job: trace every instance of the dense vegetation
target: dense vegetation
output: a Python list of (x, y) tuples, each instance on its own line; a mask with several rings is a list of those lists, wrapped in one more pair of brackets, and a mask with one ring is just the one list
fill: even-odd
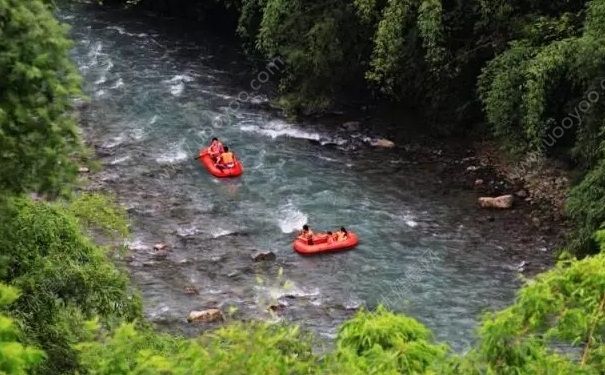
[[(112, 261), (113, 250), (94, 244), (86, 234), (91, 229), (110, 238), (121, 238), (129, 228), (123, 213), (98, 194), (77, 194), (68, 187), (75, 185), (75, 167), (83, 152), (69, 108), (79, 81), (67, 56), (69, 45), (65, 32), (42, 0), (0, 0), (0, 72), (4, 73), (0, 88), (0, 335), (0, 373), (183, 374), (198, 373), (221, 374), (265, 373), (272, 374), (545, 374), (601, 374), (605, 372), (605, 252), (581, 260), (567, 259), (523, 287), (511, 308), (484, 316), (475, 348), (463, 355), (453, 354), (446, 345), (435, 343), (429, 330), (416, 320), (381, 309), (362, 311), (340, 327), (333, 350), (321, 351), (314, 340), (295, 327), (260, 323), (229, 323), (220, 329), (191, 340), (158, 333), (142, 322), (140, 299), (131, 290), (126, 276)], [(298, 96), (295, 89), (308, 93), (316, 105), (325, 105), (348, 74), (362, 74), (386, 95), (415, 98), (420, 103), (463, 109), (442, 101), (449, 85), (473, 95), (474, 78), (479, 79), (479, 92), (496, 135), (511, 137), (507, 142), (515, 150), (539, 149), (560, 114), (571, 109), (590, 87), (599, 89), (601, 27), (605, 27), (605, 2), (531, 1), (457, 2), (453, 8), (446, 8), (438, 1), (363, 1), (314, 4), (287, 0), (260, 0), (229, 4), (242, 11), (240, 30), (255, 50), (285, 55), (291, 64), (283, 82), (285, 94)], [(605, 250), (604, 212), (605, 164), (601, 155), (600, 102), (596, 101), (586, 110), (576, 129), (560, 141), (591, 171), (570, 195), (570, 214), (581, 224), (576, 246), (598, 245)], [(354, 56), (359, 59), (342, 71), (332, 65)], [(429, 96), (421, 88), (433, 82), (445, 84)], [(304, 9), (306, 13), (288, 25), (284, 22)], [(30, 192), (37, 192), (49, 200), (32, 200)], [(478, 62), (466, 71), (463, 60)], [(489, 60), (479, 77), (479, 62)], [(315, 79), (326, 79), (326, 87), (313, 83)], [(307, 54), (305, 48), (324, 52)], [(468, 33), (481, 38), (460, 38)], [(297, 33), (308, 37), (292, 40)], [(349, 30), (359, 23), (368, 26)], [(300, 72), (311, 74), (305, 81)], [(457, 79), (469, 86), (453, 84)], [(340, 76), (325, 73), (331, 69)]]

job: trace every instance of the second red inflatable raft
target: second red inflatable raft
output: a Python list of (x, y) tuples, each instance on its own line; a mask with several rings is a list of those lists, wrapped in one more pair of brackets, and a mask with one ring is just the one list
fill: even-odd
[(294, 241), (293, 247), (296, 252), (303, 255), (311, 255), (325, 253), (342, 251), (351, 249), (358, 245), (359, 240), (356, 234), (352, 232), (348, 232), (348, 236), (346, 240), (342, 241), (327, 242), (327, 237), (313, 238), (313, 244), (309, 245), (306, 241), (298, 239)]

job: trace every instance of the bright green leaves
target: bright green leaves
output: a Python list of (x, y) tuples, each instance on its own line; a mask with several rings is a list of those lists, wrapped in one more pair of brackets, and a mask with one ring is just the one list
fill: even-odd
[[(30, 369), (43, 360), (44, 356), (43, 352), (32, 347), (24, 345), (18, 342), (19, 334), (17, 327), (12, 319), (0, 314), (0, 373), (10, 375), (23, 375), (28, 374)], [(19, 296), (17, 290), (0, 283), (0, 309), (5, 309), (7, 305), (13, 303)]]
[(430, 368), (444, 360), (448, 350), (446, 346), (434, 344), (431, 340), (431, 333), (427, 328), (412, 318), (394, 314), (379, 306), (375, 312), (360, 312), (352, 319), (344, 323), (340, 328), (337, 340), (337, 350), (335, 356), (350, 368), (354, 368), (356, 373), (365, 373), (375, 371), (374, 373), (410, 373), (419, 374), (426, 373)]
[[(553, 270), (539, 276), (522, 289), (514, 305), (504, 311), (488, 316), (481, 328), (481, 339), (477, 352), (479, 360), (485, 361), (487, 367), (500, 373), (537, 373), (541, 366), (549, 365), (558, 370), (551, 373), (602, 373), (605, 369), (600, 354), (603, 350), (604, 341), (603, 332), (605, 328), (605, 255), (599, 255), (585, 260), (561, 263)], [(565, 350), (579, 355), (562, 356), (558, 348)]]
[[(44, 350), (49, 358), (45, 365), (45, 372), (63, 373), (76, 369), (77, 357), (72, 345), (88, 337), (84, 322), (99, 315), (104, 328), (120, 320), (130, 321), (140, 317), (141, 310), (140, 299), (130, 290), (128, 277), (114, 266), (104, 249), (95, 245), (82, 234), (82, 222), (77, 219), (60, 203), (34, 202), (26, 198), (12, 198), (1, 205), (0, 220), (0, 244), (3, 268), (0, 274), (0, 281), (9, 283), (21, 290), (21, 297), (9, 307), (9, 311), (22, 322), (23, 331), (30, 341)], [(76, 201), (75, 205), (90, 206), (90, 198), (83, 198), (83, 201)], [(103, 218), (108, 215), (104, 211)]]
[[(419, 73), (422, 65), (426, 64), (429, 71), (438, 72), (445, 62), (446, 55), (442, 5), (440, 0), (425, 0), (421, 1), (409, 0), (390, 0), (385, 8), (374, 38), (374, 49), (371, 64), (372, 69), (366, 74), (369, 80), (382, 85), (382, 88), (393, 95), (396, 95), (410, 85), (411, 77)], [(416, 60), (422, 55), (422, 61)], [(423, 50), (418, 50), (421, 44)]]
[(72, 98), (79, 93), (79, 78), (68, 54), (71, 45), (66, 36), (66, 29), (55, 20), (49, 8), (41, 1), (0, 0), (0, 75), (3, 79), (0, 83), (0, 189), (16, 192), (33, 191), (56, 193), (64, 189), (64, 184), (71, 182), (74, 178), (76, 170), (72, 159), (80, 148), (80, 142), (75, 131), (75, 124), (70, 111)]
[(132, 373), (158, 374), (163, 373), (184, 374), (306, 374), (319, 373), (319, 360), (312, 352), (312, 347), (308, 338), (301, 334), (299, 328), (259, 323), (233, 324), (202, 336), (194, 341), (160, 334), (150, 331), (136, 329), (134, 325), (123, 325), (110, 335), (103, 337), (99, 340), (78, 345), (83, 364), (91, 374), (105, 374), (110, 375)]
[(128, 220), (125, 212), (120, 207), (116, 206), (114, 197), (109, 196), (97, 193), (91, 193), (87, 194), (81, 194), (76, 196), (69, 202), (68, 209), (81, 223), (84, 227), (92, 229), (97, 229), (106, 235), (115, 238), (123, 238), (127, 236), (129, 231), (128, 226)]
[(383, 89), (392, 95), (394, 95), (401, 82), (397, 73), (400, 71), (402, 61), (410, 60), (414, 51), (413, 44), (410, 49), (405, 47), (414, 42), (408, 39), (408, 31), (416, 8), (412, 8), (414, 0), (389, 0), (388, 4), (383, 13), (383, 17), (379, 23), (374, 42), (374, 50), (372, 56), (371, 64), (372, 69), (367, 74), (367, 78), (371, 81), (381, 84)]

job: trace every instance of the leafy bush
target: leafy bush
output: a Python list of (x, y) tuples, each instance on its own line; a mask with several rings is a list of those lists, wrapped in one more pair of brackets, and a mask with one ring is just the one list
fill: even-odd
[(32, 201), (26, 198), (11, 198), (2, 204), (0, 218), (0, 246), (3, 250), (2, 254), (3, 266), (0, 280), (20, 289), (22, 293), (18, 300), (10, 306), (10, 313), (23, 324), (23, 331), (29, 342), (42, 348), (48, 356), (45, 372), (62, 373), (72, 371), (77, 362), (72, 345), (86, 337), (83, 327), (86, 320), (99, 316), (106, 327), (122, 319), (131, 320), (140, 316), (141, 305), (138, 297), (130, 291), (128, 278), (114, 266), (107, 256), (106, 251), (82, 235), (79, 223), (73, 215), (61, 205)]
[(84, 367), (92, 374), (159, 373), (182, 374), (200, 373), (205, 374), (302, 374), (317, 373), (319, 362), (313, 354), (310, 342), (294, 327), (275, 326), (262, 323), (250, 323), (248, 324), (233, 324), (204, 335), (197, 339), (186, 339), (158, 334), (152, 331), (138, 330), (131, 324), (121, 326), (111, 336), (105, 336), (102, 340), (89, 342), (78, 345)]
[(9, 190), (15, 192), (32, 191), (58, 192), (66, 188), (66, 183), (72, 182), (77, 170), (71, 158), (81, 147), (75, 124), (70, 112), (73, 96), (79, 94), (79, 77), (68, 55), (71, 43), (66, 36), (66, 28), (58, 23), (43, 0), (0, 0), (0, 84), (0, 190)]
[(127, 236), (129, 231), (128, 220), (125, 212), (115, 205), (115, 197), (109, 195), (97, 193), (83, 193), (70, 200), (68, 204), (68, 209), (82, 224), (85, 228), (94, 228), (100, 230), (105, 234), (115, 238), (123, 238)]
[(555, 269), (539, 276), (520, 291), (516, 301), (512, 306), (500, 312), (488, 315), (480, 330), (481, 340), (476, 351), (480, 359), (485, 362), (488, 368), (497, 373), (538, 373), (545, 368), (553, 369), (554, 373), (603, 373), (605, 369), (604, 354), (605, 304), (605, 253), (579, 261), (564, 261), (557, 265)]
[[(0, 314), (0, 373), (10, 375), (23, 375), (27, 374), (29, 369), (41, 362), (44, 357), (43, 352), (32, 347), (23, 345), (18, 341), (19, 335), (17, 328), (11, 318)], [(20, 296), (16, 289), (0, 283), (0, 310), (15, 301)]]
[(605, 159), (598, 166), (588, 173), (586, 177), (576, 186), (571, 191), (567, 203), (566, 209), (570, 217), (576, 225), (574, 239), (571, 245), (574, 252), (582, 256), (595, 253), (600, 250), (593, 238), (594, 232), (605, 227)]
[(361, 311), (352, 319), (346, 322), (341, 326), (337, 339), (337, 350), (335, 355), (339, 362), (347, 365), (348, 371), (355, 369), (354, 373), (383, 373), (387, 372), (398, 373), (424, 373), (435, 364), (443, 360), (449, 349), (444, 345), (438, 345), (431, 342), (431, 333), (425, 326), (411, 318), (390, 312), (380, 305), (374, 312)]

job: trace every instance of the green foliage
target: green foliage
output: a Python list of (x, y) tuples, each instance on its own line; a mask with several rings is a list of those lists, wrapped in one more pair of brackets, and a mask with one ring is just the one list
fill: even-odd
[(0, 0), (0, 106), (0, 190), (9, 190), (14, 192), (37, 191), (56, 193), (63, 189), (74, 179), (77, 170), (71, 159), (80, 149), (80, 143), (73, 118), (70, 113), (72, 97), (79, 94), (79, 77), (67, 54), (72, 45), (66, 36), (66, 28), (57, 22), (46, 4), (39, 0)]
[(44, 349), (49, 358), (45, 372), (60, 373), (73, 370), (77, 362), (72, 345), (86, 337), (84, 328), (85, 321), (100, 315), (102, 324), (109, 326), (122, 319), (131, 320), (140, 316), (141, 306), (138, 297), (131, 293), (127, 277), (115, 267), (107, 257), (105, 250), (95, 245), (81, 233), (81, 228), (77, 219), (61, 205), (35, 202), (25, 198), (12, 198), (3, 203), (0, 218), (0, 245), (4, 268), (0, 280), (19, 288), (22, 293), (19, 299), (10, 306), (11, 314), (21, 322), (28, 341)]
[(128, 221), (125, 211), (114, 203), (116, 198), (114, 197), (98, 193), (85, 193), (77, 196), (69, 202), (68, 209), (85, 227), (90, 228), (99, 229), (105, 234), (115, 238), (123, 238), (127, 236), (129, 232)]
[(425, 58), (431, 67), (439, 67), (443, 64), (446, 57), (443, 45), (444, 33), (442, 20), (443, 12), (441, 0), (425, 0), (421, 2), (418, 17), (418, 26), (424, 49), (426, 54)]
[(308, 339), (302, 335), (298, 329), (261, 323), (233, 324), (202, 336), (194, 340), (188, 340), (136, 329), (134, 325), (124, 325), (117, 329), (112, 335), (103, 337), (100, 341), (93, 341), (78, 345), (84, 367), (92, 374), (161, 373), (180, 374), (202, 373), (207, 374), (302, 374), (317, 373), (319, 361), (312, 353), (312, 348)]
[[(410, 76), (402, 75), (398, 75), (401, 66), (399, 62), (412, 60), (415, 51), (414, 40), (406, 35), (414, 12), (412, 0), (390, 0), (384, 12), (383, 17), (379, 23), (374, 42), (375, 45), (372, 57), (371, 65), (372, 69), (368, 73), (367, 78), (372, 81), (382, 84), (385, 91), (393, 95), (401, 80), (411, 79)], [(409, 74), (413, 74), (413, 70), (408, 70)]]
[(344, 323), (340, 329), (337, 339), (337, 350), (335, 354), (338, 364), (347, 369), (346, 373), (412, 373), (416, 374), (425, 373), (434, 365), (445, 359), (448, 350), (446, 346), (432, 343), (429, 330), (414, 319), (387, 311), (384, 307), (379, 306), (374, 312), (361, 311), (352, 319)]
[[(30, 369), (42, 361), (44, 357), (43, 352), (32, 347), (23, 345), (18, 341), (19, 335), (17, 328), (14, 323), (13, 320), (4, 315), (0, 314), (0, 373), (10, 375), (26, 375)], [(16, 289), (0, 283), (0, 309), (2, 309), (16, 300), (20, 296)]]
[[(549, 368), (554, 373), (577, 373), (596, 374), (605, 371), (603, 359), (605, 318), (605, 255), (600, 255), (580, 261), (561, 262), (555, 269), (539, 276), (521, 290), (514, 305), (501, 312), (488, 315), (480, 331), (481, 340), (476, 353), (485, 366), (496, 373), (509, 374), (532, 374), (541, 373), (542, 369)], [(563, 353), (559, 348), (565, 348)]]
[(303, 2), (295, 0), (266, 0), (257, 2), (249, 1), (244, 2), (240, 19), (239, 31), (246, 41), (255, 39), (257, 51), (264, 57), (270, 59), (280, 56), (285, 62), (285, 68), (275, 80), (279, 80), (282, 94), (281, 103), (294, 113), (301, 110), (316, 111), (325, 109), (332, 103), (332, 99), (342, 94), (347, 88), (359, 86), (363, 78), (363, 67), (358, 64), (368, 46), (363, 42), (368, 36), (363, 28), (357, 27), (358, 18), (352, 5), (344, 3), (328, 3), (319, 1)]
[(599, 250), (593, 238), (594, 232), (605, 227), (605, 161), (601, 161), (599, 165), (589, 172), (587, 176), (576, 186), (570, 192), (566, 208), (567, 213), (576, 225), (576, 233), (571, 247), (580, 255), (593, 254)]
[[(511, 149), (522, 152), (536, 151), (551, 155), (565, 154), (574, 157), (580, 166), (589, 170), (584, 180), (572, 190), (567, 206), (567, 212), (578, 228), (569, 249), (580, 255), (594, 252), (596, 248), (591, 238), (594, 231), (602, 227), (605, 217), (599, 204), (603, 203), (603, 164), (605, 139), (603, 129), (603, 119), (605, 115), (605, 104), (602, 100), (605, 90), (602, 78), (605, 74), (605, 0), (593, 0), (586, 3), (584, 13), (577, 9), (577, 5), (551, 4), (547, 14), (535, 20), (526, 21), (517, 41), (511, 43), (508, 48), (487, 64), (479, 80), (479, 91), (488, 121), (496, 135)], [(505, 13), (515, 12), (513, 8), (508, 7)], [(577, 21), (585, 14), (583, 25)], [(556, 16), (555, 8), (561, 12)]]
[[(582, 96), (605, 71), (605, 51), (602, 46), (605, 36), (600, 31), (605, 25), (605, 16), (601, 15), (604, 1), (594, 0), (587, 4), (587, 17), (584, 26), (584, 31), (580, 34), (575, 24), (575, 17), (568, 12), (563, 13), (558, 18), (542, 17), (524, 28), (524, 35), (504, 52), (488, 63), (479, 81), (479, 91), (489, 121), (497, 135), (502, 136), (522, 131), (522, 136), (501, 139), (517, 149), (544, 150), (548, 132), (563, 119), (562, 113), (571, 112), (583, 98)], [(573, 129), (569, 132), (583, 131), (594, 128), (591, 123), (592, 116), (582, 113), (587, 121), (578, 121), (582, 129)], [(562, 92), (561, 87), (568, 88)]]

